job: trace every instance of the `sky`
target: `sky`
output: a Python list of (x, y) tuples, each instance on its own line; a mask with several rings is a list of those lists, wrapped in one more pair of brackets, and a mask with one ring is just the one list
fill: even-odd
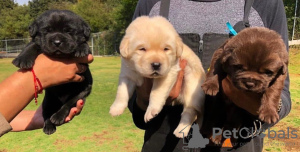
[(20, 5), (27, 4), (29, 3), (27, 2), (31, 0), (13, 0)]

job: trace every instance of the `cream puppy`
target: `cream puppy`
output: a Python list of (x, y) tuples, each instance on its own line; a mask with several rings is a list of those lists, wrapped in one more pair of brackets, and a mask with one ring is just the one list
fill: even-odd
[(120, 51), (122, 58), (121, 70), (119, 78), (119, 84), (115, 101), (110, 108), (110, 114), (113, 116), (121, 115), (128, 104), (128, 101), (137, 86), (141, 86), (143, 83), (144, 77), (153, 78), (153, 85), (150, 96), (149, 104), (144, 117), (145, 122), (149, 121), (161, 111), (171, 90), (177, 79), (178, 72), (180, 71), (179, 62), (180, 58), (187, 60), (187, 64), (184, 70), (184, 78), (182, 88), (179, 96), (174, 103), (178, 103), (183, 104), (184, 108), (179, 125), (174, 132), (175, 135), (180, 138), (187, 135), (192, 123), (196, 120), (201, 128), (203, 118), (205, 94), (201, 88), (201, 86), (205, 78), (205, 72), (199, 59), (191, 49), (183, 43), (179, 35), (169, 21), (162, 17), (151, 17), (143, 16), (134, 20), (128, 27), (120, 45)]

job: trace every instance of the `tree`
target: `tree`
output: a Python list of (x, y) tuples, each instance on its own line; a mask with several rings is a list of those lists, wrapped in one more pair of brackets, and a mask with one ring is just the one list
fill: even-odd
[(76, 4), (74, 6), (73, 11), (82, 17), (90, 26), (93, 33), (97, 33), (96, 32), (108, 30), (112, 22), (112, 18), (110, 17), (110, 13), (112, 9), (105, 3), (104, 3), (100, 0), (81, 0)]
[(74, 5), (72, 2), (66, 1), (62, 1), (58, 2), (51, 3), (48, 5), (48, 9), (51, 10), (55, 9), (58, 10), (71, 10)]
[[(30, 11), (30, 16), (33, 18), (35, 18), (41, 14), (45, 11), (51, 9), (63, 9), (65, 5), (66, 6), (70, 6), (65, 4), (73, 4), (77, 2), (77, 0), (45, 0), (31, 0), (33, 1), (29, 1)], [(57, 5), (54, 4), (64, 4), (63, 6)]]
[(12, 9), (14, 9), (12, 8), (16, 5), (13, 0), (1, 0), (0, 3), (0, 11), (3, 9), (7, 8)]
[(29, 1), (30, 12), (29, 12), (31, 17), (34, 18), (35, 18), (43, 12), (47, 10), (48, 10), (48, 4), (52, 1), (50, 0), (31, 0), (33, 1)]
[(120, 0), (119, 5), (114, 11), (113, 13), (114, 23), (112, 28), (119, 31), (124, 32), (128, 25), (131, 23), (132, 19), (138, 0)]
[[(296, 1), (294, 0), (284, 0), (283, 3), (284, 1), (285, 8), (287, 19), (288, 25), (289, 39), (292, 39), (292, 35), (294, 23), (295, 15), (295, 9)], [(300, 17), (299, 19), (300, 11), (300, 0), (298, 2), (296, 16), (297, 16), (296, 20), (295, 33), (295, 39), (299, 39), (300, 37), (300, 25), (299, 27), (300, 21)]]
[(32, 20), (28, 12), (29, 12), (29, 7), (25, 5), (23, 6), (16, 6), (12, 9), (2, 9), (0, 12), (0, 39), (8, 38), (17, 38), (28, 37), (29, 35), (28, 31), (28, 27)]
[(119, 45), (123, 36), (124, 36), (125, 32), (125, 30), (131, 22), (138, 0), (120, 0), (119, 3), (119, 4), (114, 10), (112, 13), (113, 23), (111, 27), (110, 26), (110, 30), (113, 35), (114, 36), (110, 36), (111, 40), (109, 41), (112, 43), (111, 46), (115, 52), (116, 51), (119, 52)]

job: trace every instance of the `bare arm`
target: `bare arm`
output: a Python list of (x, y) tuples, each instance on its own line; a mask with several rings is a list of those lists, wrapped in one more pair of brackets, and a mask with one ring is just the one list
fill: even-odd
[[(18, 131), (31, 130), (38, 129), (42, 128), (44, 124), (44, 120), (42, 114), (42, 105), (41, 107), (40, 105), (38, 109), (33, 111), (31, 110), (24, 110), (19, 113), (10, 123), (13, 129), (12, 131)], [(75, 116), (80, 113), (83, 108), (83, 104), (84, 104), (83, 100), (79, 100), (77, 103), (76, 107), (74, 107), (71, 109), (69, 114), (68, 117), (66, 117), (65, 121), (66, 123), (73, 119), (74, 117)]]
[[(32, 75), (31, 71), (19, 70), (0, 83), (0, 112), (5, 118), (9, 122), (11, 122), (13, 118), (25, 108), (29, 102), (33, 99), (35, 90), (34, 89), (33, 75)], [(93, 61), (93, 57), (90, 55), (86, 57), (76, 59), (62, 60), (58, 60), (52, 59), (42, 54), (36, 59), (34, 69), (37, 76), (40, 80), (44, 89), (51, 86), (69, 82), (79, 82), (83, 80), (82, 77), (75, 73), (82, 72), (82, 65), (76, 63), (89, 63)]]

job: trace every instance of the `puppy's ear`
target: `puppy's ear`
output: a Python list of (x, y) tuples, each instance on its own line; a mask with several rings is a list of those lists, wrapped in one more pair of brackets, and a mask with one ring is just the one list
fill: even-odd
[(83, 31), (84, 37), (88, 40), (90, 36), (90, 33), (91, 29), (87, 23), (83, 22)]
[(233, 50), (234, 49), (228, 48), (225, 49), (225, 45), (230, 41), (228, 40), (227, 40), (221, 45), (223, 46), (220, 46), (218, 50), (214, 52), (222, 52), (219, 58), (219, 59), (222, 65), (223, 64), (228, 60), (229, 56), (230, 57)]
[(287, 68), (288, 63), (281, 62), (283, 63), (280, 70), (279, 69), (279, 73), (281, 73), (283, 75), (287, 73), (288, 66)]
[(282, 58), (283, 65), (282, 72), (283, 75), (287, 73), (288, 69), (289, 60), (289, 56), (286, 50), (284, 50)]
[(120, 44), (120, 53), (123, 58), (128, 58), (129, 56), (129, 38), (124, 36)]
[(38, 28), (38, 26), (35, 20), (29, 27), (29, 33), (32, 38), (34, 38), (36, 36)]
[(181, 57), (183, 50), (183, 45), (184, 45), (181, 38), (179, 37), (181, 36), (177, 36), (176, 39), (176, 57), (179, 57), (177, 58)]
[(223, 47), (222, 50), (223, 48), (223, 52), (220, 59), (222, 60), (220, 60), (222, 64), (224, 64), (232, 54), (233, 50), (234, 49), (228, 48), (230, 49), (225, 49), (225, 51)]

